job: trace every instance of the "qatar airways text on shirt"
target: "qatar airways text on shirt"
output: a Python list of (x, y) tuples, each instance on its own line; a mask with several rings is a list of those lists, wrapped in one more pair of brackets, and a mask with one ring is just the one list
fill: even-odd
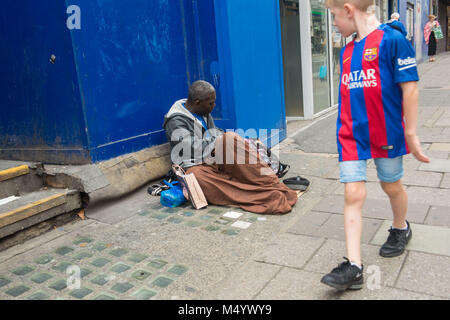
[(348, 90), (359, 88), (363, 88), (378, 87), (378, 82), (376, 76), (376, 69), (369, 69), (365, 70), (353, 71), (347, 74), (343, 74), (342, 79), (342, 84), (347, 87)]

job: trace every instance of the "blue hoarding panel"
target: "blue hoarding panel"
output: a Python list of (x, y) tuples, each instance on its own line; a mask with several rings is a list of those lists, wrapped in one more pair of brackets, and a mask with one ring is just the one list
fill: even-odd
[[(34, 150), (28, 154), (19, 155), (25, 160), (36, 160), (36, 155), (45, 162), (74, 163), (96, 162), (164, 143), (166, 139), (162, 126), (164, 116), (175, 100), (187, 97), (188, 84), (200, 79), (208, 81), (217, 88), (217, 106), (213, 113), (219, 127), (225, 129), (262, 130), (282, 129), (272, 137), (285, 137), (285, 122), (279, 12), (278, 1), (160, 0), (92, 0), (40, 1), (22, 0), (3, 4), (0, 14), (0, 34), (4, 43), (1, 84), (0, 151), (9, 148)], [(70, 31), (66, 25), (67, 8), (73, 4), (80, 9), (80, 26)], [(54, 63), (49, 61), (51, 54), (56, 56)], [(48, 150), (39, 156), (39, 150)], [(247, 131), (244, 135), (255, 136)]]
[[(185, 52), (185, 41), (181, 7), (182, 0), (161, 0), (157, 1), (139, 0), (124, 1), (120, 0), (97, 1), (85, 0), (74, 0), (69, 3), (81, 7), (82, 22), (81, 29), (72, 31), (72, 35), (80, 85), (82, 90), (83, 106), (88, 128), (89, 148), (94, 161), (102, 160), (165, 142), (165, 140), (150, 138), (154, 134), (158, 137), (163, 137), (160, 133), (164, 116), (174, 101), (184, 97), (187, 91), (188, 79), (187, 58)], [(111, 146), (118, 142), (119, 155)], [(148, 136), (147, 143), (141, 141), (143, 136)]]
[[(87, 162), (87, 152), (83, 152), (87, 145), (83, 115), (80, 106), (80, 91), (78, 86), (71, 40), (69, 31), (66, 27), (66, 8), (62, 1), (40, 1), (24, 0), (2, 2), (0, 13), (0, 39), (2, 39), (2, 48), (0, 58), (2, 62), (0, 82), (0, 142), (1, 156), (13, 159), (15, 155), (27, 150), (49, 152), (56, 150), (65, 150), (73, 161)], [(52, 54), (56, 57), (53, 64), (49, 61)]]
[[(235, 115), (235, 126), (252, 136), (251, 131), (258, 133), (262, 130), (267, 132), (269, 145), (276, 144), (276, 136), (281, 140), (286, 137), (286, 131), (281, 40), (279, 5), (278, 1), (238, 0), (230, 0), (226, 1), (216, 0), (217, 33), (221, 68), (221, 86), (223, 101), (230, 110), (234, 110)], [(272, 130), (279, 130), (272, 134)]]

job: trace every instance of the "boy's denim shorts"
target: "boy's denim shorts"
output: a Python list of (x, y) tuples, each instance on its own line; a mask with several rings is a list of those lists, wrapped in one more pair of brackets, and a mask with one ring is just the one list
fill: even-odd
[[(396, 182), (402, 178), (404, 173), (403, 166), (403, 156), (395, 158), (380, 158), (374, 159), (375, 165), (376, 165), (378, 178), (383, 182), (390, 183)], [(344, 161), (339, 163), (340, 175), (340, 179), (341, 183), (347, 183), (354, 182), (367, 181), (366, 166), (367, 168), (367, 160), (359, 160), (355, 161)]]

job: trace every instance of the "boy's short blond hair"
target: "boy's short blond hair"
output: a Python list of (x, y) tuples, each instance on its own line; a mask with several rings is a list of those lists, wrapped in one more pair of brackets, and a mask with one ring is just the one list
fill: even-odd
[(375, 5), (375, 1), (373, 0), (326, 0), (326, 6), (329, 7), (339, 7), (339, 8), (343, 7), (345, 3), (349, 3), (355, 5), (359, 10), (364, 11), (368, 11), (369, 7)]

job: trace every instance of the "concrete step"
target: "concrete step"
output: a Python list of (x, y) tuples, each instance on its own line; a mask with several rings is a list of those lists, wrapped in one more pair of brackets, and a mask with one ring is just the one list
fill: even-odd
[(4, 160), (0, 160), (0, 199), (12, 196), (19, 196), (38, 190), (43, 187), (44, 183), (43, 176), (42, 178), (43, 166), (39, 163), (32, 163), (12, 161)]
[(80, 191), (71, 189), (50, 189), (45, 188), (17, 197), (7, 197), (0, 206), (0, 239), (1, 239), (50, 219), (54, 218), (59, 215), (73, 211), (82, 207)]

